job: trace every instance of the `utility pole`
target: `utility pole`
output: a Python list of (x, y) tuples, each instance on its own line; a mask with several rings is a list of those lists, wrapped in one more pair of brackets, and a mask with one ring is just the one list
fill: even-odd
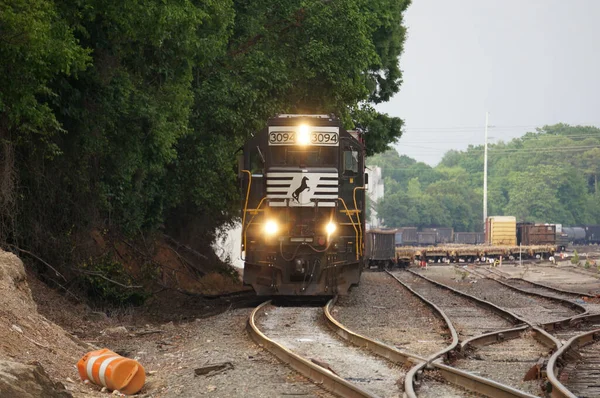
[(483, 197), (483, 229), (484, 233), (487, 233), (487, 222), (486, 224), (487, 218), (487, 176), (488, 156), (487, 151), (488, 153), (488, 125), (489, 113), (486, 111), (485, 133), (484, 150), (484, 164)]

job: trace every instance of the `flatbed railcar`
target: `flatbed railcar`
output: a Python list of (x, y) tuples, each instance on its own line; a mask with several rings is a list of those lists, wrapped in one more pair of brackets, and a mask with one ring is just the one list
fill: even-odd
[(330, 296), (347, 293), (351, 286), (358, 284), (364, 264), (363, 257), (365, 225), (365, 190), (367, 179), (365, 172), (365, 147), (360, 132), (345, 131), (339, 119), (331, 115), (279, 115), (268, 120), (266, 127), (247, 140), (244, 146), (240, 173), (243, 196), (242, 223), (242, 251), (244, 262), (243, 284), (252, 286), (258, 295), (309, 296)]

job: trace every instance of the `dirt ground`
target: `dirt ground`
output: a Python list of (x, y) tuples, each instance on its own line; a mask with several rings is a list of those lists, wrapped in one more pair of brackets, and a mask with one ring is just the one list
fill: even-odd
[[(25, 363), (40, 362), (53, 381), (61, 382), (74, 397), (108, 397), (110, 393), (101, 391), (100, 387), (80, 381), (75, 364), (86, 352), (100, 348), (108, 348), (124, 356), (138, 360), (146, 369), (146, 385), (137, 397), (197, 397), (207, 395), (213, 397), (258, 397), (291, 396), (328, 397), (332, 396), (285, 366), (251, 340), (245, 330), (251, 307), (257, 305), (256, 299), (245, 302), (211, 300), (172, 294), (156, 298), (145, 311), (134, 308), (94, 311), (85, 305), (68, 299), (36, 279), (34, 275), (26, 272), (20, 260), (14, 255), (0, 251), (0, 358)], [(213, 364), (224, 364), (222, 370), (203, 375), (196, 375), (196, 370)]]

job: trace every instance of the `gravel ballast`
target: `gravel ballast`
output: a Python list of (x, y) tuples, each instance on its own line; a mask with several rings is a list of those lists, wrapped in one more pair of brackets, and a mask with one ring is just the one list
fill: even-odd
[(430, 355), (440, 351), (450, 344), (449, 338), (450, 334), (442, 318), (435, 316), (433, 309), (425, 304), (417, 297), (385, 272), (367, 272), (362, 274), (360, 286), (353, 288), (350, 295), (340, 297), (333, 311), (333, 315), (338, 321), (351, 330), (368, 337), (375, 339), (404, 351), (424, 356)]
[(450, 319), (459, 334), (459, 338), (461, 341), (471, 337), (480, 335), (486, 333), (509, 328), (513, 326), (510, 322), (489, 310), (477, 306), (473, 301), (451, 292), (447, 290), (410, 273), (405, 271), (398, 271), (393, 274), (417, 292), (441, 308)]
[(306, 359), (326, 366), (332, 371), (341, 377), (379, 396), (386, 397), (402, 397), (403, 383), (406, 369), (395, 365), (366, 351), (350, 345), (339, 339), (328, 329), (323, 320), (323, 308), (293, 307), (275, 307), (271, 306), (265, 308), (264, 313), (258, 319), (258, 327), (266, 336)]
[(483, 278), (463, 278), (455, 268), (446, 266), (432, 266), (425, 270), (418, 270), (424, 276), (468, 294), (493, 303), (512, 312), (526, 320), (535, 324), (543, 324), (578, 315), (578, 312), (570, 308), (565, 304), (552, 300), (526, 294), (507, 287), (494, 280)]
[(520, 338), (513, 339), (502, 342), (480, 347), (465, 359), (460, 359), (454, 363), (455, 367), (510, 386), (517, 389), (536, 395), (541, 395), (541, 390), (539, 384), (539, 380), (523, 381), (525, 375), (531, 367), (535, 365), (539, 358), (543, 356), (548, 356), (548, 348), (545, 347), (528, 334), (525, 334)]

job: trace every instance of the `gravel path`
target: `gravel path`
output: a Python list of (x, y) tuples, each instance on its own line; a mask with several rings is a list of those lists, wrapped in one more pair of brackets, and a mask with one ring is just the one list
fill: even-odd
[(361, 283), (359, 287), (353, 289), (350, 295), (340, 297), (333, 311), (334, 317), (341, 323), (352, 331), (377, 340), (405, 351), (423, 356), (428, 356), (444, 349), (450, 342), (449, 338), (450, 334), (443, 319), (435, 316), (432, 309), (385, 272), (364, 272), (361, 277)]
[(390, 363), (354, 346), (349, 346), (343, 341), (337, 338), (327, 327), (322, 319), (323, 315), (322, 308), (276, 307), (271, 306), (266, 308), (263, 314), (258, 321), (259, 328), (265, 335), (294, 352), (310, 360), (315, 359), (328, 365), (330, 369), (343, 378), (379, 396), (386, 397), (402, 397), (403, 380), (407, 370)]
[(425, 270), (417, 271), (432, 279), (466, 293), (498, 305), (535, 324), (541, 324), (551, 322), (580, 314), (578, 312), (571, 309), (567, 306), (548, 299), (532, 296), (519, 292), (490, 279), (480, 278), (473, 280), (464, 280), (453, 267), (443, 266), (433, 266)]
[(479, 307), (472, 301), (458, 295), (405, 271), (398, 271), (393, 274), (408, 285), (414, 290), (441, 308), (451, 320), (459, 335), (461, 341), (471, 337), (498, 330), (509, 328), (513, 326), (510, 322), (499, 316), (489, 310)]
[(532, 336), (526, 334), (521, 338), (513, 339), (479, 348), (467, 358), (456, 361), (453, 365), (458, 368), (468, 371), (486, 378), (491, 379), (537, 396), (542, 394), (538, 380), (527, 381), (527, 382), (522, 381), (527, 372), (537, 361), (542, 356), (548, 356), (548, 349), (535, 340)]

